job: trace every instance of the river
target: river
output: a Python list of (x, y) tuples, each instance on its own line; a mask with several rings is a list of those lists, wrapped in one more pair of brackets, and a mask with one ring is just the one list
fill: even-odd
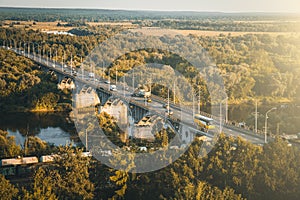
[[(0, 129), (7, 130), (10, 136), (15, 136), (16, 143), (23, 146), (26, 136), (36, 136), (49, 143), (53, 143), (55, 146), (68, 144), (72, 141), (75, 146), (81, 146), (82, 144), (79, 138), (78, 138), (76, 129), (68, 113), (5, 113), (7, 114), (0, 113)], [(294, 105), (289, 105), (283, 106), (279, 104), (275, 105), (263, 105), (259, 104), (258, 109), (258, 129), (263, 130), (265, 119), (265, 112), (269, 109), (274, 106), (278, 108), (277, 110), (270, 113), (269, 116), (268, 127), (271, 132), (280, 134), (284, 133), (289, 134), (295, 134), (300, 132), (300, 106)], [(254, 116), (255, 108), (253, 104), (244, 104), (240, 105), (229, 105), (229, 120), (237, 122), (245, 122), (249, 126), (254, 127)]]
[(45, 141), (53, 144), (57, 146), (62, 145), (68, 144), (72, 142), (74, 146), (78, 146), (82, 144), (81, 143), (77, 136), (77, 132), (73, 123), (70, 119), (68, 113), (4, 113), (0, 113), (0, 129), (8, 131), (10, 136), (15, 136), (15, 140), (17, 144), (23, 146), (26, 136), (36, 136)]

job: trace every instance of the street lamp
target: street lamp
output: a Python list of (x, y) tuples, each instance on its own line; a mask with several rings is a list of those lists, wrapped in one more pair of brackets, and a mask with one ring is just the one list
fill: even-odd
[(116, 75), (115, 82), (117, 86), (117, 82), (118, 70), (117, 66), (116, 65), (116, 72), (114, 73), (116, 73), (115, 77)]
[(272, 108), (266, 112), (265, 117), (265, 134), (264, 132), (265, 136), (265, 143), (267, 143), (267, 125), (268, 113), (272, 111), (277, 109), (278, 108), (274, 107)]
[(222, 133), (222, 119), (223, 121), (222, 117), (223, 119), (222, 108), (222, 103), (225, 101), (226, 102), (225, 107), (225, 123), (227, 123), (228, 117), (228, 97), (226, 97), (226, 98), (220, 101), (219, 112), (220, 112), (219, 114), (220, 116), (219, 121), (220, 125), (219, 123), (219, 130), (220, 128), (219, 132)]
[(257, 111), (258, 107), (258, 101), (259, 100), (255, 99), (255, 133), (257, 134), (258, 120), (258, 109)]

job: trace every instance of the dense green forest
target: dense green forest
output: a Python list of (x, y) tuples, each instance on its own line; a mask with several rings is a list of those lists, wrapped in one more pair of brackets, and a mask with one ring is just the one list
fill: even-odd
[[(276, 35), (268, 34), (249, 34), (237, 36), (221, 34), (217, 36), (189, 36), (206, 50), (211, 59), (220, 70), (223, 78), (226, 90), (230, 103), (240, 104), (248, 100), (253, 103), (254, 98), (259, 100), (259, 104), (268, 105), (272, 102), (290, 102), (294, 103), (289, 112), (286, 110), (276, 112), (276, 116), (271, 118), (271, 129), (273, 133), (278, 132), (278, 126), (287, 133), (296, 133), (299, 131), (296, 114), (291, 114), (299, 112), (297, 106), (300, 102), (300, 88), (298, 83), (300, 76), (300, 49), (300, 34), (289, 34)], [(59, 35), (47, 34), (39, 31), (35, 31), (22, 28), (0, 28), (0, 44), (23, 49), (28, 50), (28, 42), (30, 42), (30, 51), (34, 51), (59, 62), (63, 61), (70, 65), (71, 55), (73, 60), (73, 65), (80, 67), (81, 56), (85, 60), (90, 56), (89, 54), (103, 41), (124, 29), (122, 26), (83, 26), (73, 31), (80, 36)], [(145, 49), (121, 56), (109, 66), (111, 79), (115, 79), (117, 69), (118, 79), (134, 67), (139, 66), (144, 63), (151, 63), (155, 62), (171, 66), (186, 77), (194, 86), (195, 91), (201, 90), (201, 100), (202, 104), (210, 103), (210, 95), (207, 89), (206, 84), (199, 76), (196, 76), (195, 70), (192, 65), (177, 55), (169, 52), (153, 50), (154, 49)], [(156, 83), (152, 83), (152, 92), (163, 97), (167, 97), (167, 89)], [(102, 63), (96, 63), (96, 73), (107, 78), (109, 69), (105, 69), (104, 75), (102, 69)], [(181, 96), (178, 92), (176, 102), (184, 101), (184, 96)], [(167, 36), (161, 36), (160, 41), (173, 41)], [(136, 81), (144, 82), (138, 75)], [(146, 73), (145, 69), (140, 68), (140, 73)], [(263, 124), (259, 122), (259, 129), (262, 129)], [(260, 116), (260, 122), (262, 122), (264, 116)], [(252, 119), (246, 120), (252, 123), (253, 119), (252, 115)], [(184, 92), (187, 88), (180, 88)], [(176, 41), (181, 41), (179, 36)], [(171, 93), (171, 101), (173, 97), (173, 93)], [(192, 53), (198, 54), (191, 49)], [(5, 101), (10, 103), (15, 101)], [(183, 44), (188, 46), (191, 44)]]
[[(299, 149), (295, 147), (289, 147), (286, 142), (278, 138), (262, 147), (253, 145), (240, 138), (229, 138), (222, 135), (210, 153), (204, 157), (198, 157), (202, 141), (195, 141), (185, 153), (176, 161), (167, 167), (154, 172), (139, 174), (112, 169), (93, 159), (80, 156), (82, 150), (69, 147), (60, 147), (51, 150), (61, 155), (61, 159), (58, 158), (52, 163), (36, 168), (33, 179), (25, 184), (10, 184), (2, 174), (0, 178), (0, 199), (14, 199), (18, 198), (25, 199), (119, 199), (229, 199), (295, 199), (299, 198), (300, 174)], [(14, 145), (14, 139), (7, 136), (7, 132), (0, 131), (1, 140), (0, 149), (4, 157), (23, 155), (19, 146)], [(50, 153), (43, 142), (34, 138), (28, 148), (29, 155), (34, 155), (34, 152)]]
[[(248, 96), (271, 99), (277, 99), (300, 100), (298, 82), (300, 74), (299, 63), (300, 65), (300, 42), (300, 35), (296, 34), (274, 35), (260, 35), (249, 34), (241, 36), (221, 35), (217, 36), (201, 36), (195, 38), (199, 44), (206, 50), (222, 73), (227, 91), (227, 94), (232, 101), (247, 98)], [(86, 36), (51, 35), (37, 31), (9, 28), (4, 28), (0, 29), (0, 43), (14, 47), (19, 47), (23, 48), (25, 43), (27, 51), (28, 42), (35, 45), (35, 52), (46, 55), (59, 62), (65, 61), (70, 64), (71, 55), (73, 55), (73, 62), (76, 66), (80, 66), (80, 57), (86, 57), (100, 42), (122, 30), (122, 27), (113, 28), (103, 27), (98, 27), (93, 30), (97, 34)], [(209, 101), (209, 95), (205, 90), (205, 83), (199, 81), (199, 77), (193, 75), (195, 69), (176, 55), (164, 52), (149, 52), (140, 51), (123, 56), (115, 62), (116, 66), (110, 66), (113, 72), (117, 69), (119, 76), (133, 67), (143, 63), (152, 62), (157, 62), (171, 66), (178, 71), (182, 73), (193, 83), (197, 84), (194, 88), (201, 87), (203, 91), (203, 102)], [(102, 63), (96, 63), (99, 71), (101, 71), (101, 67)], [(170, 39), (166, 36), (160, 40)], [(110, 73), (114, 79), (114, 73)], [(157, 53), (163, 54), (159, 57)]]
[(44, 72), (35, 64), (29, 59), (17, 55), (11, 51), (0, 49), (0, 110), (3, 112), (7, 111), (9, 112), (32, 111), (65, 111), (70, 109), (70, 93), (67, 91), (59, 91), (57, 88), (57, 79), (50, 74)]

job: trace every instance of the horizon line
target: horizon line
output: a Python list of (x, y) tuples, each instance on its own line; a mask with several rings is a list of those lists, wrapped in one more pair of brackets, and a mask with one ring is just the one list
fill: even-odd
[(121, 11), (136, 11), (159, 12), (184, 12), (203, 13), (214, 13), (233, 14), (253, 14), (257, 13), (264, 14), (300, 14), (300, 12), (292, 11), (231, 11), (203, 10), (165, 10), (145, 9), (140, 9), (112, 8), (96, 8), (88, 7), (84, 8), (80, 7), (51, 7), (31, 6), (16, 6), (0, 5), (0, 8), (12, 8), (31, 9), (37, 8), (40, 9), (57, 9), (84, 10), (102, 10)]

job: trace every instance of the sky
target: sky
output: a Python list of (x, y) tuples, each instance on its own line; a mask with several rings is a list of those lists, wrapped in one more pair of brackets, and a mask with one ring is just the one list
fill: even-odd
[(179, 11), (207, 11), (230, 12), (283, 12), (300, 13), (300, 0), (0, 0), (0, 7), (21, 7), (64, 8), (90, 8), (113, 9), (138, 10), (156, 10)]

